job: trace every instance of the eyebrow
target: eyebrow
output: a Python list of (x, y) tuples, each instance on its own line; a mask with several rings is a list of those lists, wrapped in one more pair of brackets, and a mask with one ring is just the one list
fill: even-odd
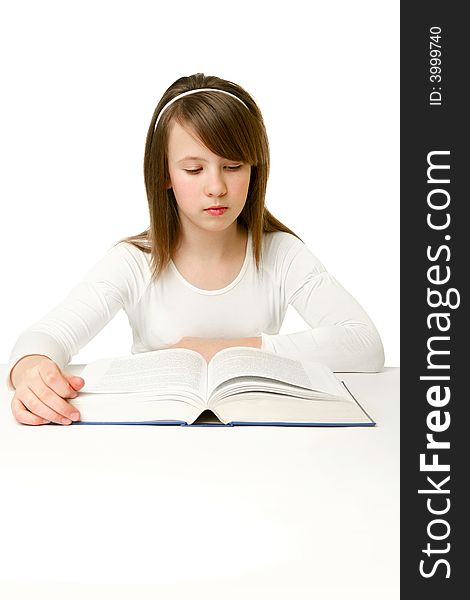
[(201, 157), (193, 156), (185, 156), (185, 157), (177, 161), (179, 163), (189, 160), (194, 160), (198, 161), (207, 162), (207, 160)]
[[(192, 160), (202, 162), (207, 162), (207, 160), (201, 157), (193, 156), (185, 156), (185, 157), (177, 161), (177, 164), (187, 161)], [(222, 158), (222, 160), (228, 160), (231, 162), (242, 162), (240, 161), (231, 161), (230, 159)]]

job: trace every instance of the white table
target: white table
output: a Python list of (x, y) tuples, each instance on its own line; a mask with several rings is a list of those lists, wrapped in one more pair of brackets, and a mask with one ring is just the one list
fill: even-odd
[[(17, 424), (9, 408), (12, 395), (3, 384), (0, 388), (0, 596), (7, 598), (47, 598), (180, 599), (282, 599), (288, 594), (291, 599), (397, 599), (399, 595), (399, 369), (388, 368), (378, 374), (339, 374), (378, 425), (352, 428), (266, 427), (95, 426), (28, 426)], [(6, 366), (0, 368), (1, 382), (5, 382)], [(68, 370), (79, 374), (83, 366), (77, 365)]]

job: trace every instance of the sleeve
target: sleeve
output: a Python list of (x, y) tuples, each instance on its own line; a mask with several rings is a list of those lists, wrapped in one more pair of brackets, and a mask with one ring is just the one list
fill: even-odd
[(325, 364), (334, 371), (345, 372), (378, 372), (384, 367), (384, 350), (378, 331), (362, 307), (338, 282), (300, 240), (295, 237), (295, 241), (282, 256), (278, 270), (282, 275), (281, 288), (287, 303), (293, 306), (311, 328), (307, 330), (290, 334), (269, 335), (262, 332), (262, 349), (297, 359), (301, 357), (308, 360)]
[(56, 306), (38, 321), (22, 332), (12, 349), (10, 356), (6, 383), (9, 390), (14, 390), (10, 376), (12, 369), (20, 359), (27, 355), (36, 354), (47, 356), (63, 368), (69, 363), (73, 356), (102, 330), (121, 308), (126, 309), (139, 299), (146, 277), (144, 257), (138, 258), (142, 251), (122, 242), (110, 249), (104, 257), (94, 265), (79, 284)]

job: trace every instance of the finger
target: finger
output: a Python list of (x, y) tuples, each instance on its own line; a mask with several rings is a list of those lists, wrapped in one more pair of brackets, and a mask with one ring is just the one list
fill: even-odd
[(38, 416), (48, 421), (63, 425), (67, 425), (71, 423), (71, 420), (66, 417), (62, 414), (57, 412), (48, 405), (43, 402), (32, 389), (25, 386), (18, 394), (18, 398), (29, 411)]
[(66, 378), (72, 389), (73, 389), (78, 392), (79, 390), (80, 389), (84, 386), (85, 382), (83, 378), (76, 376), (70, 376), (66, 375)]
[[(71, 388), (56, 365), (52, 364), (53, 369), (38, 369), (38, 377), (34, 377), (33, 381), (29, 386), (39, 399), (61, 415), (74, 421), (79, 420), (79, 411), (64, 399), (67, 398), (73, 399), (78, 396), (78, 392)], [(56, 392), (58, 388), (64, 391), (64, 395), (60, 392)]]
[[(78, 412), (75, 408), (45, 385), (40, 378), (34, 380), (26, 387), (25, 391), (21, 390), (19, 394), (19, 398), (31, 412), (54, 422), (61, 424), (70, 424), (70, 421), (79, 420)], [(78, 416), (74, 416), (76, 412)]]
[(18, 422), (23, 424), (30, 425), (40, 425), (51, 422), (48, 420), (46, 420), (37, 415), (32, 413), (28, 410), (27, 410), (23, 404), (15, 394), (12, 400), (12, 411), (15, 418)]
[(75, 398), (77, 395), (76, 389), (72, 388), (66, 378), (57, 365), (57, 364), (51, 361), (47, 361), (35, 367), (44, 385), (52, 390), (58, 396), (62, 398)]

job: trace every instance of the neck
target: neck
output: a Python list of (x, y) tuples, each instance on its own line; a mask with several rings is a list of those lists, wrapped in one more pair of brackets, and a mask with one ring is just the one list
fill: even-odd
[(241, 242), (246, 240), (246, 230), (235, 221), (227, 230), (210, 232), (192, 228), (189, 232), (181, 227), (180, 240), (176, 250), (177, 254), (182, 253), (195, 259), (207, 262), (213, 261), (217, 262), (229, 258), (239, 250)]

